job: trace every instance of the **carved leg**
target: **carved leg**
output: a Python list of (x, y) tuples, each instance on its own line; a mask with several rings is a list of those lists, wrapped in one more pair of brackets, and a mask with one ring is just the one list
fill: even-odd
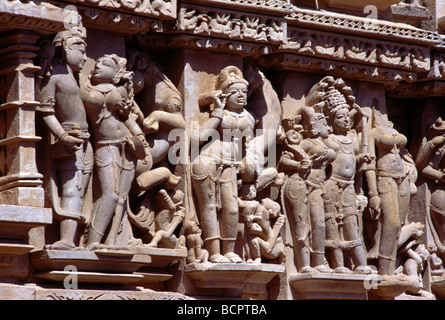
[(347, 217), (343, 221), (344, 225), (343, 229), (344, 239), (347, 241), (353, 241), (355, 240), (359, 242), (350, 249), (350, 254), (353, 262), (355, 266), (355, 272), (362, 273), (371, 273), (372, 269), (367, 265), (367, 261), (364, 248), (359, 233), (359, 228), (358, 221), (357, 214), (352, 214)]
[[(94, 249), (101, 241), (114, 215), (119, 198), (119, 179), (120, 169), (117, 165), (113, 164), (113, 159), (120, 158), (120, 153), (117, 147), (105, 146), (96, 150), (96, 161), (100, 162), (97, 167), (98, 180), (100, 181), (101, 195), (97, 202), (97, 204), (93, 215), (88, 238), (87, 247)], [(100, 166), (102, 159), (105, 165)]]
[(128, 203), (128, 196), (130, 192), (135, 177), (135, 173), (137, 162), (133, 153), (129, 149), (124, 147), (125, 156), (122, 162), (122, 168), (120, 171), (120, 175), (118, 179), (119, 186), (118, 187), (118, 191), (119, 197), (115, 208), (112, 222), (111, 227), (104, 245), (112, 246), (116, 244), (116, 240), (121, 223), (127, 209)]
[(284, 186), (283, 191), (285, 207), (290, 225), (293, 241), (296, 267), (299, 272), (316, 272), (316, 270), (310, 267), (310, 251), (306, 244), (306, 242), (309, 230), (308, 219), (308, 208), (306, 202), (306, 186), (303, 180), (296, 179), (295, 180), (291, 180)]
[[(60, 207), (65, 211), (75, 213), (80, 216), (82, 211), (82, 201), (83, 171), (74, 167), (77, 165), (74, 163), (75, 158), (70, 159), (64, 159), (64, 161), (69, 162), (61, 166), (59, 172), (59, 177), (61, 189)], [(51, 249), (71, 249), (75, 247), (74, 239), (76, 235), (78, 224), (77, 220), (67, 218), (60, 222), (60, 240), (51, 245)], [(74, 168), (68, 169), (66, 168), (71, 166)]]
[(235, 252), (235, 242), (237, 237), (239, 216), (238, 195), (238, 189), (236, 177), (236, 169), (231, 167), (230, 167), (223, 170), (221, 174), (221, 205), (220, 228), (222, 243), (222, 254), (232, 262), (237, 263), (242, 262), (242, 260)]
[(399, 213), (398, 196), (395, 190), (380, 193), (381, 203), (382, 224), (380, 245), (379, 252), (379, 274), (384, 275), (394, 275), (395, 267), (395, 262), (398, 244), (398, 239), (401, 228), (401, 223)]
[(204, 245), (209, 254), (209, 262), (218, 263), (226, 263), (230, 260), (221, 255), (220, 240), (220, 235), (216, 209), (216, 186), (210, 177), (210, 173), (216, 171), (214, 163), (208, 163), (203, 164), (199, 163), (192, 166), (192, 174), (194, 177), (192, 180), (194, 192), (195, 193), (198, 204), (199, 215), (203, 233)]
[(325, 237), (326, 233), (325, 220), (324, 208), (322, 195), (320, 190), (315, 189), (310, 193), (308, 197), (309, 203), (309, 209), (311, 224), (312, 255), (311, 256), (312, 266), (321, 272), (332, 272), (332, 270), (324, 265), (325, 253)]
[(326, 247), (326, 254), (329, 264), (334, 270), (334, 272), (341, 273), (348, 273), (347, 267), (344, 267), (344, 260), (343, 251), (335, 243), (340, 241), (340, 236), (339, 232), (338, 225), (334, 217), (329, 217), (326, 221), (326, 239), (330, 245)]

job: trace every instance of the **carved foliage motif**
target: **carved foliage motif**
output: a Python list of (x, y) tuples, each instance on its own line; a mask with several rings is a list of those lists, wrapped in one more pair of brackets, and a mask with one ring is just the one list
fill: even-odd
[(252, 14), (246, 14), (221, 10), (207, 9), (203, 7), (188, 7), (186, 6), (181, 8), (178, 24), (180, 30), (187, 31), (197, 34), (209, 36), (222, 36), (234, 39), (240, 39), (260, 42), (277, 43), (285, 42), (285, 37), (286, 31), (285, 24), (285, 20), (281, 18), (273, 18)]
[(80, 1), (72, 1), (78, 3), (80, 2), (90, 6), (92, 5), (98, 8), (112, 9), (113, 11), (130, 12), (138, 15), (153, 16), (165, 18), (174, 18), (176, 15), (176, 0), (166, 0), (168, 1), (160, 0), (94, 0), (84, 0)]
[(290, 48), (301, 54), (312, 55), (323, 57), (364, 63), (375, 64), (382, 66), (416, 71), (421, 72), (428, 71), (430, 67), (430, 54), (429, 49), (424, 47), (408, 46), (401, 43), (393, 43), (389, 42), (363, 39), (363, 38), (319, 32), (289, 28), (290, 37), (288, 43), (282, 47), (285, 49)]

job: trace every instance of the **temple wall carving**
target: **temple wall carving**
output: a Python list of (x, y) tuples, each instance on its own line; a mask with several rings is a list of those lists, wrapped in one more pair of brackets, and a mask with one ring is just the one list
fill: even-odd
[[(445, 298), (445, 205), (445, 54), (440, 1), (365, 1), (324, 0), (320, 2), (268, 0), (113, 0), (39, 1), (1, 0), (0, 5), (0, 282), (0, 299), (75, 300), (183, 300), (200, 298), (282, 300), (329, 299), (383, 300), (400, 299), (440, 300)], [(67, 287), (67, 279), (76, 278), (76, 287)]]

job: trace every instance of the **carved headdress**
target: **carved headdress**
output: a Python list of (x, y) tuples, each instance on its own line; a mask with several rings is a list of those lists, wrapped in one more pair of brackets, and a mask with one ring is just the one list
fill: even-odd
[(247, 86), (249, 85), (248, 81), (244, 79), (242, 71), (237, 67), (235, 66), (228, 66), (221, 70), (221, 71), (217, 80), (216, 84), (216, 88), (224, 92), (230, 86), (235, 83), (243, 83)]
[(53, 45), (56, 47), (64, 46), (67, 42), (68, 39), (76, 38), (77, 39), (85, 44), (86, 44), (85, 39), (86, 41), (86, 28), (80, 25), (72, 27), (71, 28), (57, 33), (53, 41)]
[(352, 93), (352, 89), (340, 78), (336, 79), (328, 75), (315, 85), (312, 88), (308, 94), (305, 101), (307, 106), (310, 106), (314, 108), (316, 112), (323, 112), (327, 116), (333, 115), (340, 109), (345, 107), (351, 110), (355, 102), (355, 98)]

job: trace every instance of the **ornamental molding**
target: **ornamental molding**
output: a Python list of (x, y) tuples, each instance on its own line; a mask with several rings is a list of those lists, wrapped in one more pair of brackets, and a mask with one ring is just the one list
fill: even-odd
[(177, 27), (180, 31), (196, 35), (200, 35), (214, 37), (219, 37), (241, 41), (249, 41), (270, 44), (278, 44), (285, 43), (287, 39), (287, 25), (284, 17), (262, 15), (258, 14), (234, 11), (227, 10), (194, 5), (182, 4), (180, 9), (177, 23)]
[(378, 65), (378, 66), (408, 70), (418, 72), (426, 72), (430, 70), (430, 48), (418, 45), (409, 45), (402, 43), (386, 41), (348, 35), (331, 33), (298, 28), (289, 26), (288, 31), (289, 38), (287, 43), (282, 45), (279, 51), (293, 52), (304, 55), (314, 56), (318, 58), (326, 58), (363, 64)]
[(234, 54), (246, 57), (257, 57), (268, 54), (272, 52), (272, 46), (261, 43), (256, 43), (239, 41), (219, 38), (200, 37), (192, 35), (151, 35), (143, 40), (148, 48), (158, 49), (161, 48), (182, 48), (211, 51), (220, 53), (223, 52), (230, 54)]
[(176, 8), (177, 4), (176, 0), (65, 0), (65, 2), (69, 2), (77, 5), (78, 4), (100, 9), (107, 9), (113, 12), (117, 12), (150, 17), (161, 19), (176, 19)]
[(162, 21), (144, 17), (117, 12), (112, 12), (84, 6), (76, 6), (82, 18), (82, 22), (85, 27), (109, 31), (119, 32), (125, 35), (140, 34), (144, 34), (148, 32), (161, 32), (165, 29)]
[(283, 70), (312, 73), (318, 72), (339, 77), (343, 77), (366, 82), (380, 83), (389, 88), (393, 88), (403, 81), (410, 83), (417, 80), (417, 74), (413, 72), (363, 64), (351, 63), (344, 61), (340, 61), (316, 58), (312, 57), (286, 53), (276, 53), (262, 58), (258, 60), (259, 64), (266, 69)]
[(424, 81), (416, 83), (408, 84), (404, 83), (399, 85), (393, 90), (388, 92), (388, 97), (403, 98), (411, 98), (415, 99), (422, 98), (430, 98), (435, 97), (439, 98), (445, 96), (445, 81), (430, 80), (432, 81)]
[(431, 31), (416, 28), (406, 24), (352, 16), (348, 15), (331, 12), (302, 9), (294, 7), (294, 12), (287, 17), (287, 21), (289, 25), (309, 28), (317, 30), (326, 30), (359, 35), (363, 37), (382, 38), (387, 40), (430, 46), (439, 44), (442, 40), (439, 34)]
[(52, 4), (45, 2), (24, 2), (17, 0), (4, 0), (0, 2), (0, 32), (16, 29), (27, 30), (31, 30), (43, 34), (53, 34), (64, 29), (64, 20), (68, 17), (70, 13)]
[(290, 3), (286, 1), (276, 0), (196, 0), (192, 2), (190, 1), (184, 1), (193, 4), (200, 4), (210, 6), (217, 8), (232, 9), (236, 9), (242, 11), (247, 11), (258, 12), (264, 15), (275, 15), (284, 16), (292, 13), (295, 7)]

